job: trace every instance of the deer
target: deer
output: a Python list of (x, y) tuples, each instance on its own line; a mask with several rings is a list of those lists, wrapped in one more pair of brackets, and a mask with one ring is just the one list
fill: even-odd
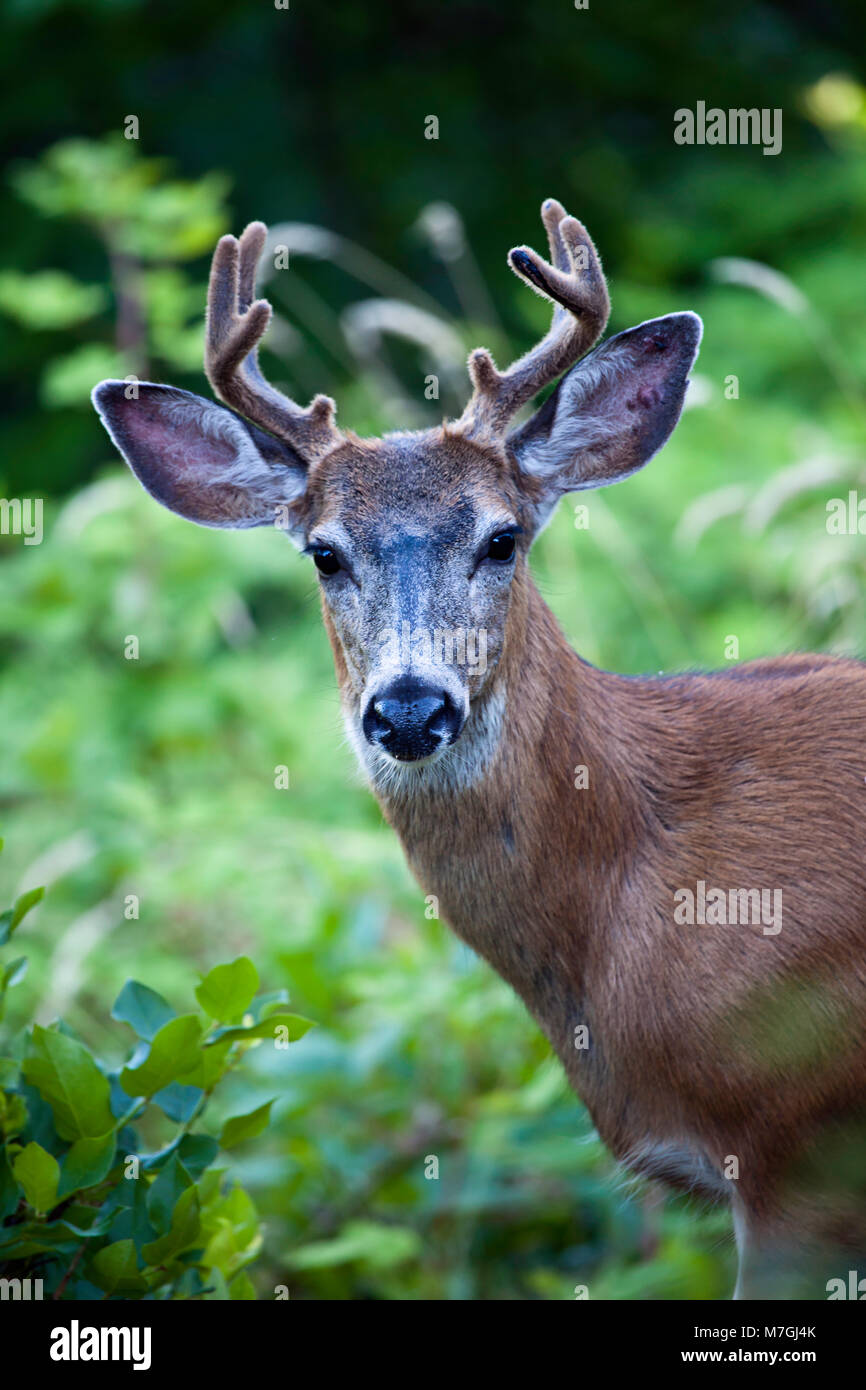
[[(461, 416), (435, 427), (365, 438), (337, 427), (334, 400), (321, 394), (302, 408), (264, 379), (257, 356), (272, 310), (254, 291), (267, 228), (258, 221), (215, 246), (207, 300), (204, 368), (217, 401), (169, 385), (108, 379), (94, 389), (93, 402), (114, 444), (142, 485), (162, 505), (192, 523), (224, 529), (278, 525), (315, 566), (349, 742), (417, 881), (455, 933), (509, 983), (547, 1038), (606, 1146), (627, 1172), (729, 1206), (737, 1254), (736, 1298), (826, 1298), (830, 1279), (866, 1272), (866, 667), (853, 657), (790, 653), (705, 672), (630, 677), (594, 668), (571, 648), (530, 574), (528, 551), (564, 495), (630, 478), (663, 447), (679, 419), (703, 327), (693, 312), (673, 312), (602, 339), (611, 307), (601, 261), (583, 224), (551, 198), (541, 206), (550, 259), (523, 245), (508, 252), (511, 271), (554, 306), (548, 333), (503, 371), (484, 347), (468, 355), (471, 396)], [(485, 634), (484, 659), (473, 661), (426, 636), (459, 631)]]

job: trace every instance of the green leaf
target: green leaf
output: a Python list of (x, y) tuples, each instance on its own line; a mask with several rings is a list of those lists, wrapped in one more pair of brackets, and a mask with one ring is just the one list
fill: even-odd
[(124, 1068), (120, 1077), (121, 1086), (131, 1096), (150, 1097), (190, 1070), (196, 1062), (202, 1029), (198, 1016), (189, 1014), (173, 1019), (162, 1026), (154, 1036), (147, 1055), (138, 1066)]
[(4, 1016), (6, 1000), (6, 994), (8, 989), (19, 983), (26, 973), (28, 964), (27, 957), (20, 957), (10, 963), (4, 970), (0, 970), (0, 1020)]
[(107, 1234), (112, 1222), (112, 1213), (105, 1202), (98, 1208), (72, 1198), (64, 1208), (63, 1215), (56, 1220), (43, 1226), (43, 1230), (54, 1230), (67, 1232), (82, 1239), (97, 1239)]
[(276, 1039), (280, 1041), (294, 1042), (301, 1038), (309, 1029), (315, 1025), (313, 1021), (295, 1014), (276, 1013), (248, 1027), (227, 1027), (218, 1029), (204, 1041), (204, 1046), (209, 1047), (220, 1041), (246, 1041), (258, 1039)]
[(14, 1226), (0, 1229), (0, 1255), (4, 1259), (24, 1259), (41, 1252), (72, 1253), (85, 1241), (97, 1240), (106, 1235), (110, 1224), (110, 1216), (95, 1212), (92, 1207), (83, 1207), (73, 1202), (62, 1219), (48, 1222), (41, 1218), (23, 1221)]
[(40, 396), (46, 406), (54, 408), (78, 405), (86, 401), (94, 382), (103, 377), (122, 377), (129, 369), (123, 355), (106, 344), (93, 342), (79, 344), (64, 355), (50, 361), (44, 368), (40, 385)]
[(29, 1116), (27, 1131), (27, 1139), (34, 1139), (58, 1158), (66, 1145), (57, 1132), (52, 1108), (35, 1087), (25, 1080), (22, 1076), (16, 1089), (26, 1102)]
[(104, 1135), (115, 1126), (111, 1110), (109, 1083), (82, 1044), (60, 1032), (34, 1025), (30, 1040), (30, 1050), (23, 1066), (24, 1075), (51, 1107), (57, 1131), (61, 1138), (73, 1141), (85, 1137), (96, 1138)]
[(246, 1272), (242, 1270), (231, 1281), (228, 1287), (230, 1299), (234, 1301), (253, 1301), (257, 1299), (255, 1288)]
[(255, 1021), (258, 1022), (270, 1013), (278, 1011), (289, 1004), (289, 992), (284, 988), (283, 988), (260, 995), (254, 1000), (250, 1010)]
[(201, 1260), (204, 1266), (220, 1269), (228, 1280), (258, 1254), (262, 1241), (262, 1234), (255, 1206), (249, 1195), (237, 1184), (227, 1196), (208, 1210), (206, 1219), (202, 1224), (202, 1236), (207, 1242)]
[(24, 917), (44, 896), (44, 886), (29, 891), (19, 897), (11, 908), (0, 914), (0, 946), (6, 944)]
[(7, 1217), (12, 1215), (16, 1210), (19, 1204), (21, 1194), (13, 1173), (6, 1146), (2, 1146), (0, 1150), (0, 1228)]
[(252, 1111), (232, 1117), (226, 1120), (221, 1132), (219, 1142), (222, 1149), (228, 1149), (248, 1139), (256, 1137), (267, 1127), (270, 1117), (270, 1110), (275, 1101), (271, 1100)]
[(210, 1210), (222, 1200), (221, 1193), (221, 1186), (222, 1180), (228, 1170), (224, 1168), (215, 1169), (210, 1167), (207, 1171), (202, 1173), (197, 1182), (202, 1212), (203, 1223)]
[(120, 992), (111, 1011), (111, 1017), (117, 1021), (124, 1022), (131, 1026), (139, 1037), (151, 1041), (162, 1027), (176, 1016), (175, 1012), (165, 999), (155, 991), (135, 980), (128, 980)]
[(178, 1078), (180, 1083), (198, 1088), (203, 1092), (211, 1092), (226, 1071), (231, 1044), (230, 1040), (211, 1046), (206, 1039), (199, 1049), (193, 1068)]
[(14, 1177), (23, 1189), (28, 1204), (41, 1214), (47, 1213), (56, 1204), (60, 1174), (60, 1167), (56, 1159), (38, 1144), (33, 1141), (18, 1153), (12, 1164)]
[(14, 1087), (17, 1083), (21, 1073), (21, 1063), (17, 1059), (9, 1057), (0, 1057), (0, 1088), (8, 1089)]
[(26, 274), (10, 269), (0, 272), (0, 310), (32, 330), (64, 329), (89, 318), (102, 310), (108, 300), (104, 286), (83, 284), (62, 271), (49, 269)]
[(259, 985), (258, 973), (252, 961), (247, 957), (240, 957), (231, 963), (217, 966), (207, 974), (195, 991), (198, 1002), (208, 1016), (217, 1021), (231, 1023), (241, 1019), (253, 1000)]
[(163, 1167), (149, 1189), (147, 1195), (147, 1211), (149, 1219), (158, 1233), (165, 1234), (170, 1228), (173, 1213), (180, 1196), (193, 1182), (176, 1153)]
[(28, 1260), (39, 1254), (49, 1253), (55, 1256), (62, 1255), (71, 1256), (80, 1244), (80, 1239), (72, 1235), (51, 1231), (40, 1221), (29, 1222), (2, 1230), (3, 1239), (0, 1243), (0, 1254), (4, 1262), (15, 1260)]
[(28, 1123), (28, 1112), (25, 1100), (21, 1095), (13, 1093), (7, 1093), (0, 1091), (0, 1132), (6, 1140), (11, 1139), (21, 1133)]
[(43, 898), (46, 890), (41, 886), (26, 892), (17, 899), (14, 905), (11, 926), (11, 931), (14, 931), (23, 919)]
[(420, 1254), (420, 1238), (417, 1232), (408, 1228), (386, 1226), (366, 1221), (354, 1221), (347, 1224), (335, 1239), (310, 1243), (289, 1253), (287, 1260), (295, 1269), (309, 1269), (324, 1268), (350, 1262), (359, 1262), (374, 1270), (386, 1270)]
[(88, 1267), (88, 1276), (99, 1287), (109, 1294), (121, 1292), (146, 1292), (148, 1285), (139, 1270), (135, 1245), (132, 1239), (123, 1239), (105, 1247), (96, 1254)]
[(207, 1272), (207, 1291), (203, 1296), (206, 1301), (226, 1302), (231, 1300), (228, 1283), (220, 1268), (212, 1267)]
[(198, 1087), (173, 1082), (153, 1095), (152, 1102), (158, 1106), (169, 1119), (179, 1124), (185, 1124), (193, 1117), (203, 1097), (203, 1090)]
[(149, 1265), (162, 1265), (175, 1256), (192, 1247), (200, 1233), (200, 1210), (198, 1194), (194, 1185), (183, 1190), (172, 1212), (171, 1228), (167, 1234), (143, 1247), (142, 1255)]
[(157, 1173), (176, 1155), (191, 1178), (196, 1179), (208, 1168), (216, 1156), (219, 1147), (216, 1139), (206, 1134), (189, 1134), (179, 1133), (170, 1144), (161, 1150), (141, 1157), (141, 1167), (147, 1172)]
[(148, 1217), (146, 1203), (149, 1189), (145, 1180), (124, 1177), (115, 1185), (102, 1208), (108, 1211), (113, 1236), (117, 1239), (132, 1238), (140, 1252), (144, 1245), (156, 1239), (158, 1233), (153, 1228)]
[(95, 1186), (105, 1178), (113, 1165), (116, 1149), (116, 1135), (113, 1131), (99, 1137), (81, 1139), (74, 1143), (62, 1160), (62, 1173), (59, 1194), (62, 1198), (73, 1192)]
[(28, 965), (28, 961), (27, 957), (19, 957), (9, 963), (3, 974), (3, 982), (2, 987), (4, 990), (15, 986), (23, 979), (26, 974)]
[(209, 1135), (203, 1134), (188, 1134), (183, 1136), (177, 1151), (178, 1155), (185, 1169), (193, 1179), (199, 1179), (214, 1160), (219, 1150), (219, 1146), (216, 1139)]

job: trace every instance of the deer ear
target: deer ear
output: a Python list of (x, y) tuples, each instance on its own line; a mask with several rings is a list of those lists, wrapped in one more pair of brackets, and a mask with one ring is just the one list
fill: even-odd
[(253, 426), (231, 410), (189, 392), (164, 385), (108, 380), (95, 387), (91, 398), (110, 437), (145, 489), (161, 504), (189, 520), (211, 527), (243, 528), (282, 523), (277, 508), (297, 500), (306, 486), (306, 466), (291, 447)]
[(579, 362), (561, 381), (556, 390), (530, 420), (512, 434), (508, 440), (523, 474), (541, 481), (540, 521), (544, 522), (561, 494), (616, 483), (641, 468), (665, 444), (681, 414), (690, 369), (695, 360), (702, 333), (701, 319), (689, 311), (651, 320), (610, 338)]

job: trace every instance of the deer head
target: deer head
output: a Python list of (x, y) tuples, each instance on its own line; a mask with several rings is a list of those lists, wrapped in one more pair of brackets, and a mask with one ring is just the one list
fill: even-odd
[[(265, 226), (253, 222), (240, 238), (222, 237), (214, 255), (208, 298), (205, 369), (220, 404), (166, 385), (105, 380), (93, 392), (93, 401), (113, 441), (143, 485), (160, 503), (197, 524), (219, 527), (281, 526), (319, 570), (324, 615), (336, 662), (350, 736), (374, 783), (449, 762), (461, 767), (458, 739), (491, 724), (497, 677), (526, 585), (526, 556), (562, 494), (619, 481), (643, 466), (667, 439), (677, 422), (702, 329), (696, 314), (678, 313), (641, 324), (594, 347), (606, 324), (610, 304), (600, 262), (587, 230), (552, 199), (541, 207), (550, 247), (549, 263), (525, 246), (510, 251), (513, 272), (555, 305), (550, 330), (537, 346), (501, 373), (485, 348), (468, 358), (474, 392), (461, 418), (429, 430), (365, 439), (337, 430), (333, 400), (320, 395), (302, 409), (267, 383), (258, 366), (257, 348), (270, 320), (270, 305), (254, 298), (256, 267), (265, 242)], [(529, 420), (513, 428), (516, 412), (560, 377), (557, 388)]]

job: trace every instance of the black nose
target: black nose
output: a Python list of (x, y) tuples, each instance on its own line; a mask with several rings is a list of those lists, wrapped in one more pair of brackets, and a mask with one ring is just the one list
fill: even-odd
[(364, 735), (371, 744), (381, 747), (399, 761), (414, 761), (429, 756), (442, 746), (454, 741), (462, 727), (462, 715), (448, 693), (417, 681), (411, 677), (400, 677), (370, 699), (362, 719)]

